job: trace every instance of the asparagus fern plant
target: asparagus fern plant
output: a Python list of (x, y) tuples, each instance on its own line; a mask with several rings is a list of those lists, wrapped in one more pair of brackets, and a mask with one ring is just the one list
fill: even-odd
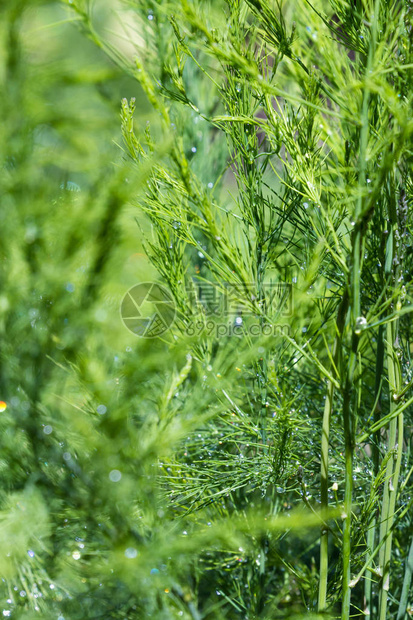
[[(45, 568), (59, 586), (59, 600), (44, 601), (44, 615), (57, 610), (71, 618), (287, 618), (360, 617), (405, 619), (411, 612), (412, 550), (411, 357), (412, 205), (412, 42), (413, 8), (411, 0), (314, 0), (282, 5), (272, 0), (154, 1), (129, 0), (114, 12), (129, 42), (126, 49), (97, 23), (98, 1), (72, 0), (67, 5), (83, 31), (136, 85), (136, 98), (121, 99), (122, 159), (104, 201), (106, 208), (98, 237), (99, 247), (79, 301), (79, 319), (41, 389), (27, 396), (37, 415), (25, 423), (33, 440), (39, 422), (56, 404), (56, 385), (64, 395), (59, 432), (66, 443), (63, 468), (51, 479), (42, 469), (37, 480), (37, 452), (29, 463), (33, 511), (47, 524), (37, 537), (49, 541), (44, 551)], [(175, 306), (176, 318), (157, 333), (127, 332), (113, 312), (113, 327), (130, 340), (129, 352), (113, 366), (106, 341), (82, 356), (76, 345), (89, 324), (83, 316), (103, 302), (103, 279), (111, 250), (105, 239), (121, 244), (114, 222), (125, 205), (129, 230), (137, 221), (136, 234), (158, 276), (155, 301)], [(67, 547), (63, 515), (71, 514), (70, 535), (74, 537), (77, 519), (88, 527), (87, 553), (75, 552), (80, 569), (63, 563)], [(103, 407), (96, 401), (101, 392), (90, 384), (91, 367), (107, 382), (117, 376)], [(18, 568), (2, 571), (7, 587), (37, 571), (18, 557)], [(5, 495), (2, 512), (6, 524), (22, 486), (15, 482)], [(53, 357), (50, 343), (39, 350), (40, 359)], [(151, 109), (150, 119), (140, 105), (140, 96)], [(74, 409), (73, 433), (65, 426)], [(49, 511), (43, 497), (54, 500)]]

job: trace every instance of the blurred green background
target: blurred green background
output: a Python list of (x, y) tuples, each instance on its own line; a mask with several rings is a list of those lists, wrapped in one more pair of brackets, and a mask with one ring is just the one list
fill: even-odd
[[(119, 106), (123, 97), (137, 97), (137, 122), (157, 124), (136, 81), (128, 77), (81, 32), (70, 9), (60, 2), (6, 0), (0, 3), (0, 222), (0, 400), (8, 406), (0, 415), (0, 610), (5, 617), (38, 617), (65, 618), (116, 617), (119, 606), (127, 614), (129, 594), (116, 584), (105, 559), (106, 540), (112, 540), (113, 563), (119, 550), (123, 562), (130, 562), (123, 551), (136, 513), (135, 494), (143, 501), (149, 481), (134, 485), (125, 469), (130, 468), (139, 477), (139, 459), (134, 458), (131, 443), (140, 454), (138, 428), (127, 426), (132, 414), (138, 419), (144, 407), (136, 401), (147, 398), (135, 388), (155, 374), (165, 349), (162, 342), (147, 348), (123, 327), (118, 311), (125, 290), (142, 279), (152, 279), (155, 273), (142, 253), (134, 210), (130, 205), (139, 184), (123, 156)], [(128, 54), (123, 32), (114, 18), (114, 2), (97, 2), (95, 25)], [(122, 470), (122, 482), (110, 472)]]
[[(112, 314), (118, 310), (121, 294), (152, 270), (142, 253), (134, 211), (127, 200), (134, 193), (133, 179), (129, 179), (122, 147), (119, 112), (122, 97), (137, 98), (137, 121), (143, 125), (148, 121), (154, 122), (153, 115), (136, 81), (126, 75), (80, 31), (73, 13), (60, 2), (21, 2), (14, 0), (1, 3), (0, 79), (2, 83), (1, 184), (3, 279), (1, 307), (5, 313), (12, 307), (17, 311), (18, 299), (37, 312), (36, 303), (27, 301), (33, 294), (39, 302), (44, 288), (57, 297), (54, 303), (65, 303), (61, 297), (77, 297), (82, 286), (99, 284), (105, 303), (96, 310), (103, 334), (112, 339), (112, 343), (124, 348), (128, 335)], [(116, 10), (125, 10), (109, 2), (98, 2), (94, 10), (96, 26), (127, 53), (129, 45), (122, 40), (124, 33), (116, 18)], [(109, 213), (108, 194), (116, 192), (115, 187), (122, 187), (118, 206)], [(90, 270), (101, 252), (102, 274), (91, 275)], [(105, 224), (108, 228), (102, 247), (98, 248)], [(105, 330), (110, 320), (111, 330)]]

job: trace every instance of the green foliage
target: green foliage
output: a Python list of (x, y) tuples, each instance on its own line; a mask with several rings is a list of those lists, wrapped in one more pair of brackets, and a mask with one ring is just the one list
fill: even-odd
[[(110, 7), (101, 1), (71, 0), (65, 6), (7, 2), (2, 9), (1, 46), (2, 113), (5, 120), (0, 146), (3, 229), (0, 310), (1, 348), (0, 397), (8, 406), (1, 414), (0, 490), (2, 614), (18, 618), (246, 618), (405, 617), (413, 603), (409, 589), (412, 574), (411, 457), (412, 141), (412, 2), (322, 0), (285, 4), (264, 0), (125, 2)], [(139, 338), (125, 330), (118, 313), (123, 295), (131, 285), (157, 279), (167, 286), (176, 305), (176, 322), (159, 339)], [(49, 61), (53, 47), (31, 57), (40, 11), (62, 15), (79, 26), (66, 31), (70, 64)], [(74, 47), (96, 56), (85, 68)]]

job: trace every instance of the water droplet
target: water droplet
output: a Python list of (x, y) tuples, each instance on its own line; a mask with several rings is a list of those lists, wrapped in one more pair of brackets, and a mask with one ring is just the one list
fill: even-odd
[(35, 556), (35, 552), (32, 550), (28, 550), (27, 553), (29, 557), (33, 558)]
[(356, 318), (355, 329), (355, 334), (360, 334), (362, 330), (366, 329), (367, 325), (367, 319), (364, 317), (358, 317)]
[(160, 570), (159, 572), (159, 569), (155, 568), (152, 568), (150, 572), (151, 575), (154, 575), (159, 574)]
[(212, 189), (213, 187), (213, 183), (211, 182), (208, 183), (208, 188)]
[(235, 322), (237, 325), (241, 325), (243, 323), (243, 319), (240, 317), (236, 317)]
[(53, 431), (53, 429), (51, 425), (47, 425), (43, 428), (43, 432), (47, 435), (50, 435)]
[(102, 404), (98, 406), (97, 409), (98, 414), (103, 415), (107, 412), (107, 407), (104, 405)]
[(69, 282), (68, 282), (65, 287), (67, 291), (71, 293), (74, 292), (75, 288), (75, 285), (73, 283)]
[(109, 479), (113, 482), (117, 482), (121, 480), (122, 475), (120, 471), (115, 469), (109, 473)]
[(136, 558), (138, 554), (138, 552), (135, 548), (131, 547), (130, 547), (125, 550), (125, 556), (130, 559)]
[(81, 553), (77, 550), (72, 553), (72, 558), (75, 560), (79, 560), (81, 556)]
[(191, 150), (194, 154), (195, 153), (197, 152), (197, 148), (196, 147), (192, 147)]

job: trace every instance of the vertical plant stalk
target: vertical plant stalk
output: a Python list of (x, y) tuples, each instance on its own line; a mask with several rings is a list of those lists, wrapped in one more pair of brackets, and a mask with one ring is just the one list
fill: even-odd
[[(376, 361), (374, 423), (378, 422), (380, 417), (381, 407), (382, 379), (384, 364), (384, 341), (383, 326), (380, 324), (378, 332), (378, 340)], [(367, 533), (367, 546), (366, 555), (371, 558), (366, 567), (367, 575), (372, 566), (375, 543), (377, 523), (376, 515), (374, 514)], [(364, 612), (366, 618), (370, 617), (373, 603), (372, 594), (372, 583), (371, 578), (367, 577), (364, 582), (364, 591), (365, 595)], [(379, 458), (380, 458), (378, 446), (380, 435), (379, 431), (373, 436), (372, 451), (373, 467), (372, 480), (375, 480), (379, 470)]]
[[(387, 603), (390, 580), (390, 566), (392, 543), (392, 529), (395, 513), (395, 507), (402, 454), (403, 434), (403, 413), (391, 421), (389, 427), (388, 451), (393, 453), (393, 457), (388, 460), (386, 471), (386, 477), (384, 485), (380, 532), (380, 540), (386, 538), (385, 543), (380, 551), (379, 564), (382, 577), (379, 598), (379, 620), (385, 620), (387, 612)], [(397, 407), (397, 394), (399, 393), (401, 384), (400, 369), (394, 344), (397, 336), (398, 321), (388, 323), (387, 330), (387, 353), (390, 396), (390, 413), (394, 412)]]
[(413, 572), (413, 537), (412, 539), (406, 564), (405, 573), (403, 583), (402, 591), (398, 611), (397, 620), (404, 620), (405, 618), (410, 588)]
[[(330, 424), (334, 398), (334, 384), (328, 380), (326, 400), (323, 416), (321, 447), (321, 507), (323, 512), (328, 510), (328, 479), (329, 459), (328, 454), (330, 438)], [(321, 612), (325, 610), (327, 605), (328, 561), (328, 529), (324, 523), (321, 527), (320, 544), (320, 571), (318, 601), (318, 611)], [(344, 295), (338, 311), (336, 329), (337, 331), (333, 346), (332, 355), (332, 373), (336, 372), (339, 366), (339, 362), (341, 350), (341, 341), (343, 328), (348, 307), (348, 296)]]
[[(387, 462), (384, 485), (380, 527), (380, 542), (384, 539), (386, 540), (379, 553), (379, 567), (381, 575), (379, 598), (379, 620), (386, 620), (388, 596), (390, 581), (390, 569), (393, 527), (399, 475), (400, 471), (403, 447), (403, 413), (399, 413), (389, 424), (388, 447), (388, 453), (392, 455)], [(400, 252), (398, 220), (401, 213), (397, 209), (394, 173), (390, 178), (390, 193), (389, 210), (390, 232), (386, 247), (385, 274), (391, 277), (394, 287), (397, 287), (400, 273), (400, 263), (402, 259)], [(400, 363), (398, 357), (399, 348), (398, 341), (399, 319), (387, 322), (387, 365), (391, 414), (395, 412), (399, 405), (402, 384)], [(401, 309), (400, 290), (396, 303), (396, 310)]]
[(360, 135), (359, 168), (359, 194), (354, 212), (355, 225), (352, 249), (352, 268), (350, 274), (351, 303), (350, 322), (351, 337), (352, 341), (344, 392), (343, 419), (345, 442), (345, 491), (344, 508), (345, 514), (342, 549), (343, 563), (342, 606), (342, 620), (350, 620), (351, 587), (351, 520), (353, 479), (354, 422), (357, 416), (358, 398), (354, 399), (353, 410), (351, 406), (351, 398), (353, 391), (355, 369), (357, 361), (357, 353), (359, 338), (357, 331), (357, 323), (360, 316), (360, 277), (362, 265), (362, 258), (363, 236), (366, 232), (366, 227), (363, 228), (362, 218), (366, 180), (366, 158), (369, 135), (369, 113), (370, 91), (368, 81), (372, 67), (375, 53), (377, 32), (377, 23), (380, 7), (380, 0), (376, 0), (374, 6), (374, 14), (370, 17), (371, 33), (368, 56), (365, 71), (365, 81), (361, 115), (362, 125)]
[[(328, 508), (328, 455), (329, 445), (330, 423), (331, 415), (333, 407), (334, 389), (334, 384), (330, 381), (328, 383), (325, 407), (323, 417), (322, 431), (321, 450), (321, 506), (323, 511)], [(320, 574), (318, 598), (318, 611), (321, 612), (325, 610), (326, 604), (328, 573), (328, 530), (324, 523), (321, 527), (320, 546)], [(333, 358), (336, 357), (337, 346), (337, 338), (336, 336), (333, 352)]]
[(362, 223), (361, 219), (362, 207), (362, 192), (365, 184), (366, 174), (366, 162), (365, 158), (367, 147), (369, 126), (368, 115), (369, 92), (366, 87), (363, 99), (362, 116), (363, 122), (360, 140), (360, 164), (359, 177), (360, 195), (357, 201), (354, 215), (355, 225), (352, 247), (352, 267), (350, 273), (349, 284), (351, 299), (349, 322), (347, 327), (351, 341), (351, 351), (349, 357), (347, 370), (342, 380), (343, 392), (343, 423), (345, 446), (345, 472), (344, 523), (342, 549), (343, 565), (342, 600), (342, 620), (349, 620), (350, 614), (351, 590), (350, 586), (351, 578), (351, 523), (353, 480), (354, 421), (357, 413), (358, 398), (354, 400), (354, 405), (352, 409), (352, 401), (355, 370), (357, 362), (357, 353), (359, 338), (356, 328), (360, 315), (360, 285), (362, 237)]
[[(350, 586), (351, 578), (351, 520), (352, 504), (353, 482), (353, 419), (357, 412), (351, 408), (351, 401), (352, 389), (356, 360), (356, 351), (351, 352), (349, 364), (350, 366), (344, 393), (343, 420), (345, 443), (345, 471), (344, 524), (342, 548), (343, 564), (342, 607), (342, 620), (349, 620), (350, 616), (351, 590)], [(355, 400), (355, 408), (357, 401)]]

